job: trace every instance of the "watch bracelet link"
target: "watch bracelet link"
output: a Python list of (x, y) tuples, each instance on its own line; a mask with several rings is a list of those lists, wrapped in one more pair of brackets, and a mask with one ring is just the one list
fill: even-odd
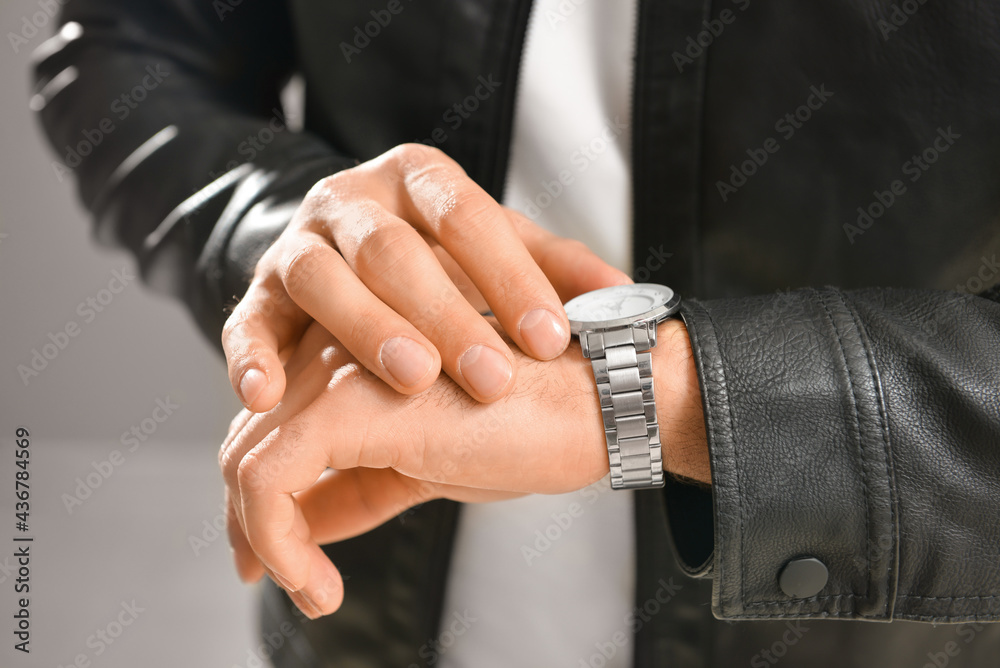
[(597, 386), (608, 448), (612, 489), (637, 489), (661, 487), (664, 483), (661, 446), (655, 406), (651, 355), (650, 351), (656, 344), (656, 322), (647, 322), (612, 329), (580, 332), (580, 340), (584, 356), (590, 359)]

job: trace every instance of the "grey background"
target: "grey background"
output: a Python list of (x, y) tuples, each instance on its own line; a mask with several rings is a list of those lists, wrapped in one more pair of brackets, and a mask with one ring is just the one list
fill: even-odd
[[(6, 0), (0, 7), (0, 115), (4, 149), (0, 156), (0, 300), (0, 619), (0, 666), (70, 666), (79, 653), (93, 666), (247, 666), (258, 644), (252, 636), (255, 610), (254, 591), (236, 581), (224, 535), (213, 534), (212, 524), (220, 525), (221, 482), (215, 457), (227, 424), (239, 407), (228, 384), (223, 361), (198, 332), (181, 305), (147, 291), (136, 279), (88, 324), (77, 312), (77, 305), (106, 287), (115, 270), (135, 265), (124, 252), (96, 247), (70, 180), (60, 183), (51, 167), (54, 157), (27, 106), (30, 95), (30, 53), (55, 29), (53, 18), (15, 52), (7, 34), (22, 32), (23, 21), (42, 11), (38, 0)], [(29, 535), (33, 535), (30, 592), (32, 622), (31, 655), (14, 651), (11, 618), (20, 595), (14, 592), (14, 431), (23, 424), (31, 431)], [(71, 320), (80, 325), (80, 332), (26, 387), (16, 370)], [(180, 405), (134, 453), (120, 444), (121, 434), (151, 415), (158, 398)], [(118, 449), (124, 459), (81, 504), (68, 509), (65, 499)], [(91, 636), (115, 621), (123, 605), (133, 603), (143, 611), (101, 654)]]
[[(126, 253), (97, 246), (91, 236), (91, 225), (77, 201), (72, 179), (58, 180), (52, 166), (56, 156), (43, 139), (28, 104), (30, 93), (30, 51), (45, 39), (41, 34), (15, 54), (6, 33), (20, 31), (23, 18), (38, 10), (37, 0), (7, 0), (0, 9), (0, 28), (4, 37), (0, 50), (0, 71), (3, 144), (0, 212), (0, 266), (0, 339), (3, 343), (0, 382), (3, 415), (31, 425), (49, 438), (114, 439), (153, 409), (155, 399), (172, 392), (184, 396), (183, 407), (162, 430), (166, 437), (196, 441), (222, 438), (228, 420), (238, 408), (228, 383), (223, 362), (200, 333), (180, 304), (149, 291), (136, 279), (88, 324), (77, 312), (77, 305), (107, 286), (114, 270), (135, 265)], [(48, 334), (63, 329), (69, 320), (77, 321), (82, 331), (26, 388), (17, 371), (18, 364), (30, 365), (33, 349), (41, 350), (49, 341)], [(52, 30), (51, 24), (44, 29), (46, 38)]]

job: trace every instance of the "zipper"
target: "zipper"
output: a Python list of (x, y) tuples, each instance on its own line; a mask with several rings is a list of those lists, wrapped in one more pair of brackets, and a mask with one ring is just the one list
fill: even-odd
[(639, 71), (640, 28), (646, 0), (633, 0), (632, 5), (633, 19), (632, 42), (631, 46), (632, 60), (629, 103), (627, 114), (629, 121), (629, 131), (630, 201), (629, 206), (631, 213), (628, 229), (628, 247), (632, 250), (629, 257), (630, 273), (634, 278), (636, 254), (635, 250), (636, 210), (635, 204), (638, 196), (637, 179), (639, 173), (637, 130), (639, 126), (637, 109), (642, 108), (637, 104), (640, 82)]
[(530, 24), (529, 20), (534, 6), (533, 0), (513, 0), (513, 14), (511, 42), (507, 61), (504, 65), (504, 77), (501, 81), (513, 81), (513, 90), (504, 100), (498, 124), (497, 140), (495, 146), (499, 147), (494, 157), (489, 189), (495, 200), (502, 203), (507, 186), (514, 116), (520, 92), (522, 75), (521, 64)]
[(633, 33), (633, 56), (632, 79), (629, 114), (630, 122), (630, 136), (631, 224), (629, 228), (629, 246), (632, 250), (631, 255), (631, 274), (636, 272), (636, 231), (639, 224), (636, 211), (640, 195), (641, 167), (640, 152), (644, 143), (639, 141), (639, 131), (643, 106), (641, 102), (643, 73), (640, 69), (645, 63), (644, 55), (640, 51), (645, 43), (643, 29), (645, 11), (647, 7), (647, 0), (635, 0), (633, 7), (635, 21)]

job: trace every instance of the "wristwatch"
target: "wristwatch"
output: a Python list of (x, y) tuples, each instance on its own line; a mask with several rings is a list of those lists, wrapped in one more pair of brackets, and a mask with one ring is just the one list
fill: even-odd
[(609, 287), (585, 293), (567, 302), (565, 307), (572, 333), (579, 337), (584, 357), (590, 359), (597, 386), (607, 443), (613, 489), (636, 489), (661, 487), (664, 483), (661, 447), (655, 406), (652, 367), (650, 350), (656, 345), (657, 324), (676, 314), (680, 305), (680, 296), (668, 287), (656, 284), (633, 284)]

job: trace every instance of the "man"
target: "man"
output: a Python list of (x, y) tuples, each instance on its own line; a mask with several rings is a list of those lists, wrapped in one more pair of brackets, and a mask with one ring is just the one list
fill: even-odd
[[(250, 411), (237, 418), (221, 454), (238, 568), (247, 580), (270, 574), (313, 621), (275, 657), (276, 665), (552, 665), (537, 658), (557, 654), (569, 665), (772, 665), (787, 656), (818, 665), (986, 665), (997, 653), (998, 592), (998, 329), (996, 278), (998, 145), (995, 16), (980, 7), (843, 3), (831, 7), (640, 2), (631, 48), (621, 6), (596, 23), (593, 53), (546, 77), (558, 35), (575, 35), (588, 8), (518, 2), (390, 3), (382, 7), (313, 2), (244, 4), (77, 0), (64, 8), (64, 29), (39, 53), (40, 112), (56, 146), (73, 145), (107, 116), (108, 105), (142, 81), (148, 95), (84, 159), (76, 174), (100, 229), (137, 253), (148, 280), (184, 296), (208, 335), (222, 334), (234, 387)], [(589, 192), (615, 199), (614, 184), (631, 183), (632, 275), (681, 292), (681, 317), (661, 324), (651, 361), (666, 487), (630, 493), (610, 490), (577, 527), (592, 537), (583, 556), (628, 543), (627, 557), (567, 566), (578, 584), (569, 603), (542, 586), (546, 580), (465, 546), (491, 507), (536, 512), (546, 497), (462, 507), (452, 503), (589, 490), (610, 468), (593, 374), (573, 344), (561, 300), (627, 279), (576, 244), (553, 236), (497, 202), (538, 215), (588, 195), (570, 187), (592, 166), (607, 167), (584, 136), (579, 157), (555, 155), (529, 134), (541, 124), (559, 135), (572, 117), (530, 82), (597, 81), (594, 103), (620, 101), (622, 43), (635, 56), (627, 142), (610, 115), (594, 137), (631, 149), (630, 170), (609, 170)], [(523, 608), (545, 610), (549, 629), (513, 636), (461, 615), (462, 600), (498, 606), (496, 592), (471, 574), (497, 571), (505, 586), (529, 583)], [(293, 69), (306, 78), (306, 133), (292, 133), (282, 125), (277, 93)], [(609, 261), (627, 232), (626, 217), (579, 228)], [(265, 629), (300, 620), (275, 588), (266, 589)], [(582, 647), (568, 628), (609, 610)], [(614, 533), (635, 494), (634, 536)], [(531, 185), (533, 157), (555, 166)], [(575, 535), (559, 510), (550, 514), (571, 541)], [(933, 628), (908, 621), (975, 623)], [(553, 213), (545, 227), (564, 231)], [(226, 307), (239, 302), (225, 330)]]

